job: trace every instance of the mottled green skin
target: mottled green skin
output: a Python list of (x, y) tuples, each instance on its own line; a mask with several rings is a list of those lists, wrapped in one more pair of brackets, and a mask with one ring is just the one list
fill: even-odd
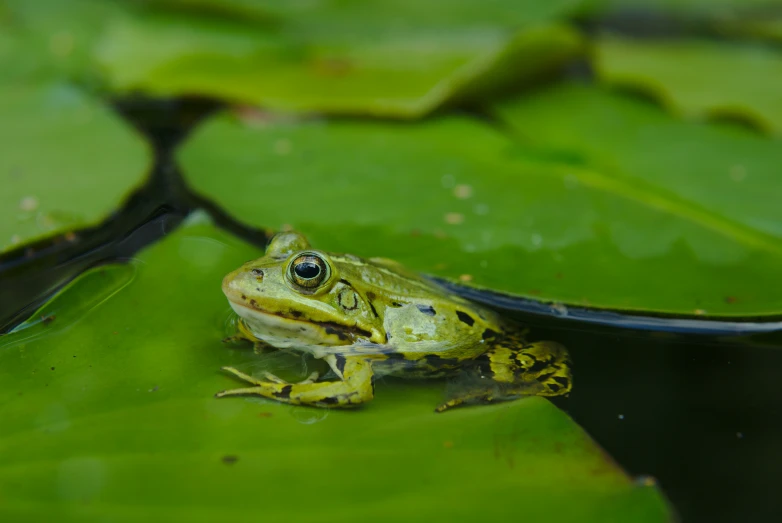
[[(218, 395), (256, 394), (295, 404), (347, 407), (360, 404), (373, 398), (372, 377), (378, 373), (410, 377), (437, 377), (469, 367), (481, 378), (490, 378), (493, 383), (470, 391), (441, 405), (440, 410), (469, 400), (491, 401), (524, 394), (554, 395), (566, 393), (570, 388), (570, 373), (565, 349), (551, 341), (528, 345), (518, 331), (502, 321), (495, 312), (454, 295), (393, 261), (375, 258), (367, 259), (312, 250), (304, 237), (297, 233), (279, 233), (271, 242), (264, 257), (248, 262), (225, 277), (222, 290), (241, 319), (240, 328), (243, 337), (275, 348), (291, 348), (308, 352), (327, 361), (340, 380), (317, 381), (318, 376), (312, 376), (303, 383), (288, 384), (270, 374), (261, 381), (229, 368), (229, 372), (255, 385), (249, 388), (227, 391)], [(317, 264), (318, 278), (300, 279), (294, 269), (303, 263)]]

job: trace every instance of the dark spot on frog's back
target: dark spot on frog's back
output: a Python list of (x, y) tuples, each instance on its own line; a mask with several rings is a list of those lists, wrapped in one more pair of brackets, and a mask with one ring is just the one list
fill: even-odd
[(291, 309), (290, 314), (293, 318), (298, 318), (302, 317), (303, 313), (297, 310), (292, 310)]
[(335, 360), (336, 366), (340, 373), (340, 374), (344, 374), (344, 370), (346, 363), (346, 358), (342, 356), (336, 356)]
[(463, 311), (458, 311), (457, 309), (456, 314), (460, 321), (461, 321), (469, 326), (471, 326), (475, 323), (475, 319), (471, 316)]
[(547, 362), (539, 359), (536, 359), (534, 363), (527, 370), (532, 373), (539, 372), (546, 370), (551, 365)]
[(482, 339), (486, 340), (489, 339), (493, 339), (498, 337), (498, 333), (495, 331), (491, 329), (485, 329), (482, 334)]
[(256, 300), (252, 299), (251, 299), (249, 303), (254, 308), (258, 308)]
[(422, 305), (418, 304), (420, 305), (416, 305), (417, 309), (421, 312), (425, 314), (430, 316), (434, 316), (436, 315), (436, 311), (435, 310), (432, 306), (428, 305)]
[(274, 393), (275, 396), (279, 398), (285, 399), (289, 399), (292, 391), (292, 385), (286, 385), (278, 392)]

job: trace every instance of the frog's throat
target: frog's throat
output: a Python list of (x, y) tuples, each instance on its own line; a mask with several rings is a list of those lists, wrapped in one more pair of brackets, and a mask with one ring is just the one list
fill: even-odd
[(253, 335), (275, 347), (284, 348), (294, 347), (303, 348), (310, 346), (337, 345), (345, 345), (353, 343), (359, 338), (369, 338), (371, 333), (358, 329), (351, 329), (337, 324), (299, 320), (285, 317), (280, 315), (259, 310), (229, 300), (231, 307), (242, 319)]

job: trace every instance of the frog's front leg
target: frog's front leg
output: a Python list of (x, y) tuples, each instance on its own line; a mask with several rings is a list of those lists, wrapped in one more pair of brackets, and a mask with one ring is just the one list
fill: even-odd
[(534, 343), (526, 343), (519, 347), (510, 346), (499, 344), (486, 352), (478, 361), (478, 370), (481, 379), (485, 381), (485, 385), (467, 388), (437, 407), (435, 411), (440, 412), (459, 405), (476, 402), (483, 403), (505, 400), (527, 395), (550, 396), (564, 395), (570, 392), (572, 385), (572, 379), (567, 350), (556, 342), (542, 341)]
[(326, 360), (340, 379), (333, 381), (312, 382), (308, 380), (295, 384), (288, 384), (278, 381), (267, 381), (259, 380), (228, 367), (223, 369), (244, 380), (253, 384), (253, 387), (222, 391), (215, 396), (222, 397), (232, 395), (258, 395), (290, 404), (326, 407), (354, 407), (372, 399), (374, 391), (372, 380), (373, 376), (371, 362), (364, 357), (356, 356), (328, 356)]
[(241, 319), (237, 322), (235, 335), (225, 337), (222, 341), (224, 344), (237, 346), (246, 345), (252, 345), (253, 351), (257, 354), (261, 354), (266, 352), (269, 350), (276, 350), (274, 347), (254, 336)]

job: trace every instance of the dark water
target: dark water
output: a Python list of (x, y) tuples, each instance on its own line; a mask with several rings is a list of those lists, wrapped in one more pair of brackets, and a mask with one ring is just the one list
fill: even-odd
[[(571, 396), (554, 401), (569, 414), (632, 475), (654, 475), (684, 522), (754, 521), (782, 521), (782, 500), (776, 493), (782, 484), (777, 478), (782, 466), (782, 339), (774, 324), (715, 324), (654, 318), (636, 318), (574, 310), (563, 316), (561, 310), (550, 310), (530, 302), (504, 300), (494, 295), (481, 293), (471, 296), (495, 306), (531, 326), (531, 339), (555, 339), (569, 347), (574, 361), (575, 386)], [(156, 150), (156, 162), (148, 185), (132, 197), (127, 206), (101, 226), (78, 234), (78, 242), (48, 241), (0, 257), (0, 333), (5, 331), (28, 315), (56, 287), (92, 265), (111, 260), (127, 259), (140, 249), (171, 231), (192, 208), (207, 208), (220, 226), (262, 247), (267, 239), (256, 231), (234, 223), (208, 202), (189, 194), (172, 159), (172, 150), (192, 127), (215, 108), (215, 104), (201, 100), (159, 101), (130, 100), (118, 103), (115, 108), (150, 138)], [(757, 333), (735, 336), (740, 330)]]
[(629, 331), (596, 331), (586, 328), (566, 327), (555, 330), (539, 329), (534, 332), (542, 337), (554, 336), (569, 347), (574, 360), (575, 380), (573, 394), (560, 405), (631, 474), (648, 474), (656, 477), (683, 521), (779, 521), (782, 514), (782, 499), (777, 495), (780, 485), (778, 475), (782, 465), (782, 383), (779, 376), (782, 365), (782, 352), (779, 347), (719, 342), (695, 335), (672, 339)]

